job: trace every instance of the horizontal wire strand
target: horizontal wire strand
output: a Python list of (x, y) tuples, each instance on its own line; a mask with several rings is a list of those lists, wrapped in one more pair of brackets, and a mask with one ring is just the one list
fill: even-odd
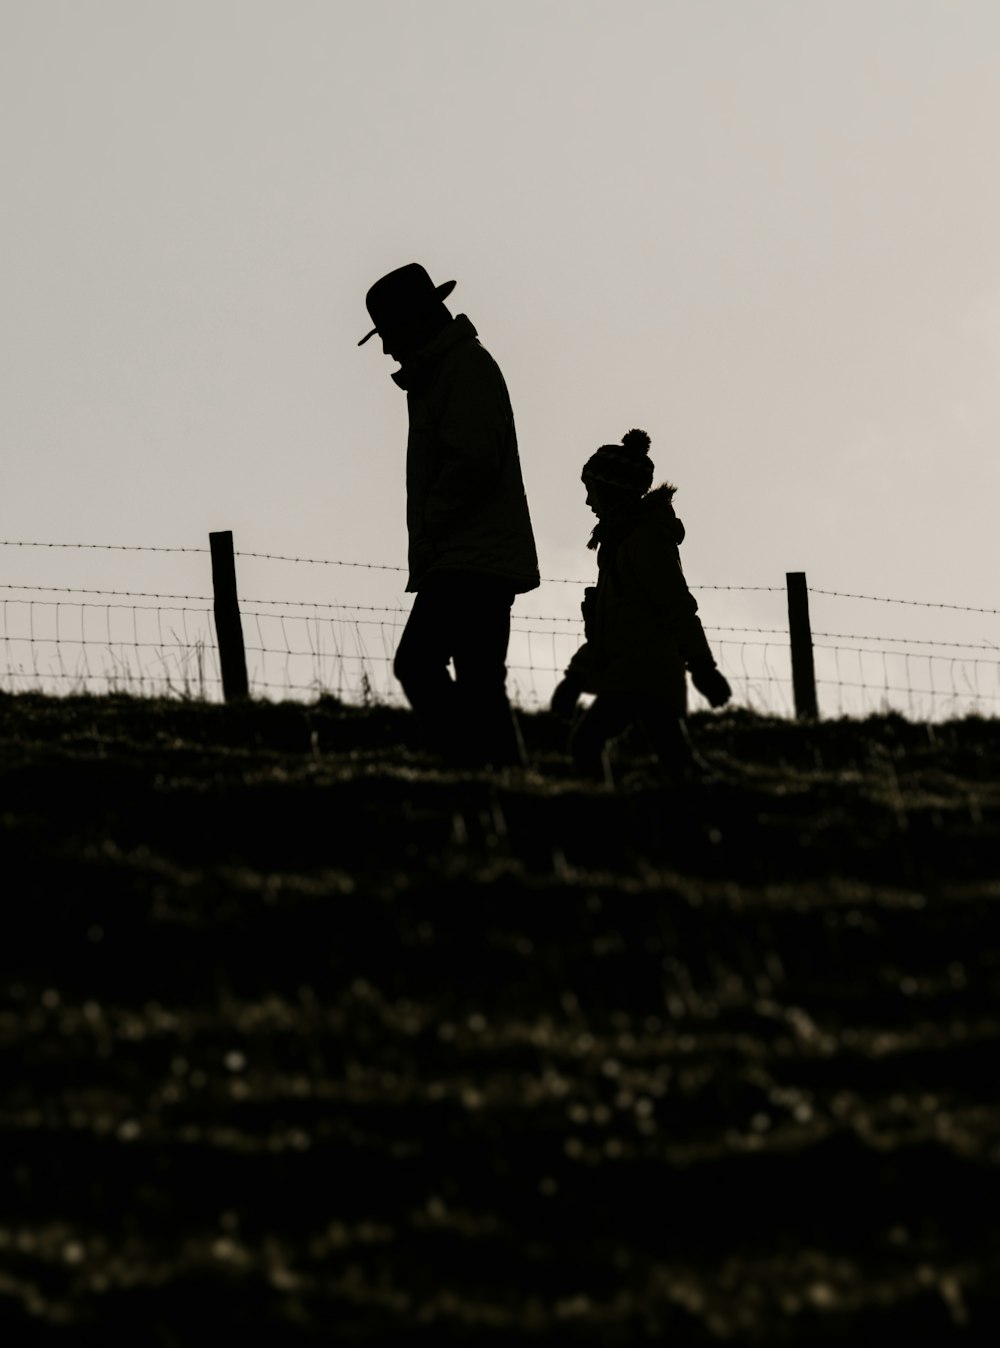
[[(199, 546), (166, 546), (22, 540), (0, 540), (0, 546), (22, 548), (96, 550), (142, 552), (207, 554), (211, 549)], [(831, 590), (810, 585), (809, 594), (877, 602), (994, 615), (1000, 614), (1000, 609), (955, 604), (936, 601), (925, 601)], [(342, 559), (327, 559), (252, 551), (235, 550), (234, 556), (302, 564), (346, 567), (406, 573), (407, 567)], [(785, 587), (774, 586), (697, 585), (689, 588), (706, 591), (759, 592), (784, 592)], [(557, 584), (589, 584), (588, 580), (581, 578), (542, 577), (542, 583)]]
[[(214, 605), (214, 596), (77, 587), (18, 585), (7, 582), (0, 585), (7, 595), (2, 604), (56, 609), (56, 635), (12, 636), (9, 629), (2, 634), (6, 645), (78, 649), (86, 667), (88, 650), (103, 648), (117, 661), (115, 650), (201, 651), (206, 641), (139, 641), (137, 629), (131, 639), (112, 640), (110, 618), (107, 641), (87, 635), (86, 611), (209, 615), (212, 607), (188, 608), (191, 603)], [(931, 683), (935, 682), (932, 663), (952, 665), (951, 689), (902, 686), (877, 679), (860, 682), (817, 677), (817, 686), (856, 689), (873, 696), (886, 693), (967, 703), (1000, 701), (1000, 695), (979, 691), (980, 674), (974, 673), (976, 688), (959, 689), (955, 681), (972, 684), (971, 672), (1000, 663), (1000, 645), (988, 642), (966, 642), (884, 634), (813, 631), (813, 647), (819, 653), (881, 656), (887, 677), (890, 667), (886, 660), (927, 659)], [(239, 604), (264, 606), (259, 609), (241, 608), (242, 616), (256, 621), (346, 623), (356, 628), (394, 629), (410, 609), (401, 605), (369, 605), (242, 596)], [(124, 678), (142, 685), (171, 684), (171, 674), (151, 671), (140, 663), (138, 673), (116, 669), (101, 674), (30, 671), (8, 669), (4, 677), (15, 680), (73, 679), (114, 685)], [(580, 640), (581, 617), (550, 614), (516, 614), (517, 626), (510, 628), (513, 636)], [(720, 646), (763, 649), (776, 648), (789, 636), (785, 627), (705, 625), (706, 633), (743, 635), (741, 641), (720, 640)], [(808, 593), (821, 596), (995, 616), (1000, 609), (836, 591), (811, 586)], [(206, 554), (209, 548), (0, 540), (5, 547)], [(347, 567), (403, 574), (406, 568), (382, 564), (238, 551), (235, 556), (306, 564)], [(288, 659), (318, 658), (316, 650), (294, 649), (283, 630), (284, 646), (246, 646), (248, 654), (280, 655)], [(694, 591), (785, 594), (784, 586), (692, 585)], [(67, 610), (80, 612), (79, 637), (59, 636), (59, 612)], [(366, 654), (367, 637), (356, 656), (335, 655), (362, 664), (391, 665), (391, 659)], [(560, 674), (557, 666), (529, 664), (509, 665), (512, 673)], [(731, 675), (735, 681), (751, 684), (788, 684), (790, 680), (764, 675)], [(24, 598), (20, 595), (91, 595), (103, 601)], [(277, 684), (255, 681), (255, 686), (316, 691), (318, 684)], [(588, 585), (586, 578), (545, 578), (543, 584)], [(990, 653), (997, 659), (932, 654), (937, 651)], [(164, 604), (107, 603), (107, 599), (161, 599)], [(774, 636), (774, 641), (746, 640), (747, 635)], [(391, 615), (390, 623), (358, 614)], [(560, 625), (561, 630), (539, 628), (542, 623)], [(827, 644), (842, 642), (880, 643), (872, 645)], [(216, 684), (220, 680), (204, 677), (199, 682)], [(209, 634), (207, 648), (214, 649), (214, 639)], [(537, 690), (532, 688), (530, 696), (537, 699)]]
[(45, 542), (17, 540), (0, 540), (0, 546), (4, 547), (56, 549), (97, 550), (167, 553), (209, 553), (211, 549), (203, 547), (192, 547), (106, 544), (96, 543)]

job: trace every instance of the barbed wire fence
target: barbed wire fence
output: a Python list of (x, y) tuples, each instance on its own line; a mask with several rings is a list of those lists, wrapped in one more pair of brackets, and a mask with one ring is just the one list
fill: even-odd
[[(170, 567), (181, 553), (206, 578), (199, 590), (0, 581), (0, 689), (6, 691), (113, 692), (219, 700), (225, 695), (208, 548), (0, 541), (0, 575), (15, 548), (34, 556), (43, 548), (71, 559), (71, 580), (80, 580), (80, 561), (94, 554), (153, 554)], [(326, 694), (348, 704), (405, 703), (391, 664), (410, 606), (402, 566), (236, 550), (240, 616), (250, 696), (311, 701)], [(809, 638), (820, 715), (860, 715), (891, 710), (922, 721), (972, 714), (995, 715), (1000, 704), (1000, 610), (815, 588), (808, 589), (813, 622)], [(797, 708), (785, 586), (693, 585), (710, 644), (739, 704), (762, 713), (791, 716)], [(553, 688), (584, 636), (579, 602), (589, 578), (546, 578), (539, 589), (516, 599), (507, 665), (509, 690), (516, 705), (529, 710), (546, 706)], [(900, 614), (910, 623), (898, 632)]]

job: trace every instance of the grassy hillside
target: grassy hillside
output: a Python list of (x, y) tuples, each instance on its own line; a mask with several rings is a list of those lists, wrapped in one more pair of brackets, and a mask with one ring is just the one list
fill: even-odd
[(1000, 722), (972, 720), (925, 728), (891, 718), (801, 726), (739, 714), (694, 720), (693, 735), (715, 774), (687, 791), (637, 781), (614, 791), (575, 780), (547, 717), (524, 718), (531, 769), (499, 775), (443, 772), (420, 748), (405, 712), (246, 705), (0, 696), (0, 811), (5, 939), (0, 947), (0, 1341), (13, 1344), (198, 1345), (257, 1330), (273, 1345), (350, 1344), (991, 1344), (1000, 1337), (1000, 916)]

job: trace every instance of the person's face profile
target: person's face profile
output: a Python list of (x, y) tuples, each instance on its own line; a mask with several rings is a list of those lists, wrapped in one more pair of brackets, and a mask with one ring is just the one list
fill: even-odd
[(405, 333), (397, 326), (387, 326), (380, 331), (383, 353), (400, 363), (406, 353), (407, 345)]

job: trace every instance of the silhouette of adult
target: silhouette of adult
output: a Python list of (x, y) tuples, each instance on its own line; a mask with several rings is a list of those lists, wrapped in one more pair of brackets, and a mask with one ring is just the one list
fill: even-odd
[(427, 728), (433, 746), (453, 761), (498, 766), (522, 762), (520, 741), (506, 692), (506, 661), (513, 597), (539, 586), (537, 557), (518, 453), (513, 414), (506, 384), (497, 363), (478, 341), (476, 328), (465, 314), (453, 316), (443, 301), (456, 286), (454, 280), (435, 286), (424, 267), (412, 262), (381, 277), (368, 291), (365, 303), (375, 327), (358, 344), (380, 335), (385, 353), (401, 364), (391, 379), (406, 392), (409, 422), (406, 467), (409, 580), (406, 588), (416, 596), (394, 659), (394, 671), (410, 703)]

